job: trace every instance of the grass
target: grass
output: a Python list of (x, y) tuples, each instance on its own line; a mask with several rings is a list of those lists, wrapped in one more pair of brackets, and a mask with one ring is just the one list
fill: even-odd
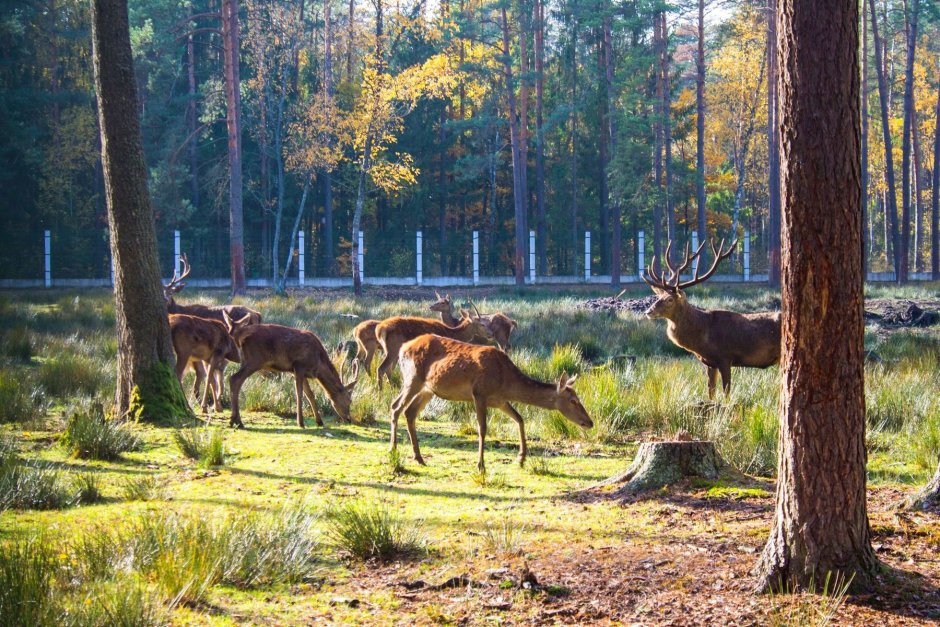
[(0, 512), (10, 509), (24, 510), (29, 509), (55, 509), (67, 506), (71, 499), (60, 473), (56, 468), (47, 462), (22, 460), (15, 449), (8, 443), (0, 441)]
[(42, 415), (43, 409), (41, 399), (41, 395), (31, 388), (31, 380), (21, 371), (17, 371), (12, 368), (0, 368), (0, 424), (13, 422), (26, 423), (33, 422)]
[(75, 407), (70, 411), (66, 420), (66, 427), (59, 441), (73, 458), (99, 460), (114, 460), (127, 452), (139, 450), (141, 442), (130, 423), (106, 417), (101, 402), (86, 402)]
[(212, 467), (224, 465), (225, 459), (224, 433), (221, 429), (206, 427), (179, 428), (173, 432), (173, 439), (179, 452), (185, 457), (197, 461), (204, 467)]
[(481, 536), (484, 550), (489, 553), (506, 556), (511, 555), (518, 555), (522, 553), (527, 532), (527, 525), (518, 523), (511, 516), (503, 516), (496, 520), (487, 521), (484, 525)]
[(327, 532), (328, 536), (335, 547), (352, 558), (363, 560), (376, 559), (382, 561), (389, 561), (397, 558), (415, 555), (424, 549), (426, 542), (421, 523), (407, 519), (392, 510), (388, 504), (371, 502), (360, 500), (349, 500), (339, 505), (329, 512)]
[(40, 366), (38, 372), (38, 381), (47, 394), (61, 398), (76, 395), (94, 396), (103, 390), (107, 377), (104, 373), (100, 364), (91, 358), (81, 354), (69, 353), (62, 353), (45, 359)]
[(125, 499), (129, 501), (148, 501), (156, 499), (160, 497), (160, 485), (158, 479), (152, 475), (144, 475), (140, 476), (126, 478), (121, 485), (122, 492)]
[(833, 623), (840, 610), (845, 605), (849, 588), (852, 580), (837, 576), (832, 578), (832, 573), (827, 573), (823, 581), (822, 590), (817, 590), (816, 580), (811, 580), (808, 590), (804, 593), (788, 593), (786, 600), (777, 594), (771, 594), (770, 599), (771, 609), (768, 624), (772, 627), (825, 627)]
[(57, 573), (58, 563), (50, 545), (40, 539), (30, 540), (18, 540), (0, 545), (0, 627), (19, 627), (27, 625), (43, 626), (54, 624), (57, 614), (53, 585)]
[(87, 505), (98, 503), (103, 501), (102, 484), (99, 476), (93, 472), (83, 472), (73, 476), (72, 480), (74, 497), (76, 504)]

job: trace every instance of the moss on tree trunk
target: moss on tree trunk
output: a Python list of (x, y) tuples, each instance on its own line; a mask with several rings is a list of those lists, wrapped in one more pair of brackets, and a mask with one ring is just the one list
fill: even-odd
[(193, 414), (175, 374), (169, 366), (162, 362), (157, 362), (144, 373), (139, 384), (133, 387), (127, 416), (133, 419), (159, 423), (173, 423), (183, 418), (192, 418)]

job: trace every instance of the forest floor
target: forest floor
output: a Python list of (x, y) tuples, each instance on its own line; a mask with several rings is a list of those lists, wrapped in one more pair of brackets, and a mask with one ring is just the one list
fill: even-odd
[[(225, 465), (205, 469), (180, 455), (173, 441), (174, 428), (140, 425), (144, 448), (111, 462), (74, 459), (58, 443), (67, 398), (49, 401), (43, 420), (0, 425), (0, 436), (15, 442), (22, 456), (34, 463), (46, 463), (64, 473), (92, 472), (100, 478), (104, 501), (98, 504), (47, 511), (15, 510), (0, 512), (0, 543), (41, 533), (66, 547), (70, 537), (122, 525), (124, 520), (171, 511), (218, 520), (227, 513), (275, 511), (285, 503), (303, 502), (328, 522), (330, 507), (349, 500), (380, 502), (419, 528), (424, 549), (412, 556), (388, 562), (353, 560), (322, 537), (317, 576), (304, 583), (257, 588), (213, 586), (202, 603), (178, 605), (172, 612), (173, 624), (254, 625), (337, 624), (418, 625), (487, 625), (494, 624), (785, 625), (818, 624), (829, 611), (839, 625), (920, 625), (940, 622), (940, 514), (898, 512), (895, 504), (922, 485), (931, 471), (891, 457), (877, 446), (870, 449), (869, 512), (875, 551), (884, 568), (877, 594), (848, 596), (843, 604), (821, 595), (755, 595), (751, 572), (766, 540), (773, 514), (773, 478), (735, 473), (717, 481), (695, 480), (621, 501), (603, 492), (576, 492), (627, 468), (639, 442), (656, 433), (641, 428), (611, 438), (553, 437), (545, 425), (533, 425), (527, 468), (516, 464), (518, 441), (513, 423), (494, 416), (486, 446), (487, 477), (475, 473), (477, 440), (462, 409), (434, 402), (417, 424), (427, 467), (405, 460), (404, 471), (389, 471), (387, 419), (381, 414), (357, 424), (340, 424), (328, 414), (325, 427), (300, 429), (294, 425), (290, 381), (262, 382), (284, 399), (254, 402), (262, 408), (242, 412), (247, 430), (225, 432)], [(28, 306), (38, 312), (32, 323), (47, 335), (68, 334), (68, 325), (41, 322), (48, 298), (18, 295), (6, 307)], [(159, 487), (149, 501), (124, 497), (126, 482), (150, 476)], [(434, 298), (433, 291), (368, 295), (376, 302)], [(269, 302), (273, 321), (301, 307), (296, 297)], [(691, 359), (674, 353), (648, 357), (652, 361), (684, 364)], [(704, 392), (704, 374), (689, 370), (696, 396)], [(548, 341), (530, 332), (519, 337), (522, 345)], [(930, 300), (937, 286), (903, 297)], [(515, 296), (494, 292), (484, 297), (512, 303)], [(756, 308), (769, 301), (765, 290), (752, 297)], [(599, 294), (569, 293), (574, 303)], [(392, 391), (387, 389), (375, 406), (385, 408)], [(265, 312), (266, 299), (254, 299), (249, 303)], [(325, 300), (324, 295), (304, 294), (308, 303)], [(59, 308), (70, 308), (69, 297), (58, 297)], [(28, 368), (41, 368), (43, 349), (33, 362)], [(367, 381), (360, 394), (376, 394)], [(525, 316), (539, 316), (519, 304)], [(405, 438), (401, 453), (411, 452)], [(227, 421), (227, 410), (214, 422)]]

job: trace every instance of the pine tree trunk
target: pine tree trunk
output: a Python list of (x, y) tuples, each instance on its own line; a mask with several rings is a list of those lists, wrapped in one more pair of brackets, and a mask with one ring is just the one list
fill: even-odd
[[(869, 0), (872, 34), (875, 49), (876, 65), (883, 137), (885, 152), (885, 173), (887, 185), (885, 211), (887, 219), (886, 225), (890, 230), (890, 246), (892, 250), (897, 283), (901, 281), (901, 263), (895, 179), (893, 162), (892, 141), (890, 132), (889, 119), (890, 110), (888, 100), (889, 94), (883, 61), (884, 57), (882, 53), (883, 43), (879, 36), (878, 23), (875, 0)], [(889, 244), (886, 238), (886, 250)]]
[(912, 14), (907, 35), (907, 50), (903, 106), (902, 157), (902, 202), (900, 267), (897, 281), (901, 284), (907, 283), (909, 276), (911, 228), (911, 142), (913, 115), (913, 70), (916, 48), (918, 8), (919, 0), (913, 0)]
[(912, 199), (914, 216), (914, 227), (913, 260), (915, 273), (923, 271), (924, 207), (922, 201), (922, 196), (925, 180), (920, 138), (918, 126), (916, 109), (912, 108), (912, 119), (911, 132), (913, 163)]
[(663, 89), (663, 129), (665, 184), (664, 193), (668, 241), (676, 241), (676, 218), (672, 201), (672, 148), (671, 125), (671, 94), (669, 69), (668, 31), (665, 11), (661, 13), (661, 66)]
[(520, 189), (523, 209), (521, 214), (522, 222), (521, 226), (523, 258), (523, 271), (526, 272), (529, 257), (526, 253), (528, 240), (528, 220), (529, 190), (527, 173), (528, 169), (528, 104), (529, 100), (528, 89), (529, 58), (528, 53), (528, 37), (529, 33), (528, 14), (526, 7), (526, 0), (519, 0), (519, 48), (520, 52), (519, 101), (518, 109), (519, 113), (517, 133), (519, 145)]
[(537, 272), (541, 276), (545, 276), (547, 272), (547, 230), (545, 204), (543, 107), (544, 75), (544, 0), (535, 0), (535, 55), (536, 77), (536, 225), (537, 232), (536, 237)]
[(933, 192), (931, 224), (931, 272), (933, 281), (940, 280), (940, 87), (937, 91), (936, 119), (934, 142), (932, 188)]
[[(652, 265), (655, 270), (661, 267), (663, 246), (662, 241), (662, 201), (664, 197), (663, 184), (663, 150), (662, 131), (663, 77), (658, 65), (658, 58), (656, 63), (655, 95), (653, 107), (654, 155), (654, 177), (658, 197), (654, 200), (653, 221), (653, 254)], [(662, 43), (659, 15), (658, 13), (653, 16), (653, 45), (654, 53), (659, 56)]]
[[(597, 239), (601, 262), (599, 270), (603, 271), (603, 266), (608, 264), (608, 249), (607, 244), (610, 232), (609, 227), (609, 195), (607, 175), (608, 163), (608, 141), (609, 137), (608, 120), (608, 109), (609, 101), (607, 97), (606, 90), (601, 87), (601, 83), (606, 84), (606, 79), (602, 78), (598, 83), (598, 89), (601, 95), (598, 102), (598, 124), (597, 131), (598, 153), (598, 213), (599, 231)], [(605, 47), (602, 34), (597, 44), (598, 77), (606, 77)]]
[[(334, 246), (333, 207), (332, 172), (328, 170), (323, 172), (322, 177), (324, 197), (324, 226), (323, 230), (324, 244), (323, 262), (328, 275), (332, 275), (334, 271), (335, 252)], [(334, 93), (332, 63), (332, 35), (331, 0), (324, 0), (324, 89), (331, 100)]]
[(147, 174), (142, 147), (126, 0), (95, 0), (92, 5), (92, 39), (103, 170), (114, 271), (115, 312), (118, 338), (116, 408), (119, 415), (156, 420), (167, 420), (188, 415), (189, 410), (173, 369), (175, 363), (165, 302), (161, 287), (154, 218), (147, 189)]
[(509, 43), (509, 26), (505, 5), (501, 10), (504, 77), (508, 96), (509, 112), (510, 142), (512, 157), (515, 236), (514, 249), (514, 273), (516, 285), (525, 285), (525, 222), (526, 204), (525, 193), (522, 181), (522, 151), (520, 145), (520, 135)]
[[(603, 37), (605, 68), (605, 92), (607, 124), (606, 132), (609, 136), (610, 155), (615, 155), (617, 144), (617, 130), (615, 114), (615, 98), (613, 80), (612, 19), (609, 14), (604, 16), (603, 27)], [(608, 197), (610, 212), (610, 221), (612, 226), (611, 239), (611, 252), (610, 265), (611, 285), (615, 288), (620, 288), (621, 262), (621, 241), (622, 237), (621, 218), (621, 207), (619, 199), (611, 201)]]
[(224, 87), (226, 103), (226, 121), (228, 137), (228, 160), (230, 175), (229, 195), (231, 288), (233, 294), (243, 294), (246, 288), (244, 260), (242, 167), (241, 162), (240, 86), (239, 56), (240, 52), (239, 33), (238, 0), (221, 0), (221, 8), (224, 69)]
[(777, 0), (769, 0), (767, 39), (768, 57), (767, 61), (768, 69), (768, 126), (767, 130), (768, 140), (768, 184), (769, 204), (768, 211), (770, 236), (769, 241), (769, 282), (772, 287), (779, 287), (781, 271), (780, 210), (780, 175), (777, 78), (778, 73), (776, 43), (776, 17)]
[[(863, 227), (868, 223), (869, 205), (869, 153), (868, 149), (869, 133), (869, 113), (868, 100), (869, 96), (868, 65), (868, 26), (867, 13), (862, 6), (862, 19), (861, 102), (861, 167), (862, 181), (860, 197)], [(862, 257), (862, 272), (863, 280), (867, 278), (868, 262), (868, 243), (865, 236), (866, 232), (863, 228)]]
[(346, 52), (346, 81), (352, 81), (352, 75), (353, 53), (354, 48), (355, 0), (349, 0), (348, 19), (347, 47)]
[(577, 274), (579, 253), (578, 212), (578, 175), (577, 130), (578, 76), (577, 66), (578, 62), (577, 46), (578, 34), (576, 19), (573, 15), (569, 17), (573, 23), (571, 36), (572, 40), (571, 47), (571, 87), (569, 107), (571, 123), (569, 137), (570, 148), (569, 153), (570, 191), (570, 204), (572, 246), (571, 263), (572, 272)]
[[(189, 157), (191, 198), (190, 202), (195, 213), (199, 214), (200, 196), (199, 177), (198, 142), (196, 136), (198, 123), (197, 96), (197, 86), (195, 70), (196, 63), (193, 36), (191, 32), (187, 35), (186, 43), (187, 63), (187, 95), (188, 99), (187, 106), (187, 131), (189, 139), (188, 153)], [(188, 7), (188, 13), (192, 16), (192, 8), (191, 3)]]
[(861, 246), (858, 39), (858, 4), (853, 0), (834, 0), (823, 4), (812, 0), (782, 0), (778, 18), (778, 41), (783, 218), (782, 394), (776, 507), (772, 531), (756, 569), (759, 590), (804, 590), (810, 583), (823, 581), (827, 575), (851, 579), (854, 589), (870, 589), (877, 562), (871, 546), (866, 501), (863, 285), (860, 258)]
[[(705, 0), (698, 0), (698, 40), (696, 60), (696, 127), (697, 131), (696, 140), (696, 180), (697, 218), (699, 241), (704, 242), (708, 240), (707, 231), (704, 148), (705, 140), (705, 103), (704, 96), (705, 72), (704, 39), (705, 35), (704, 24), (704, 16)], [(707, 247), (703, 247), (700, 257), (699, 264), (708, 268)]]

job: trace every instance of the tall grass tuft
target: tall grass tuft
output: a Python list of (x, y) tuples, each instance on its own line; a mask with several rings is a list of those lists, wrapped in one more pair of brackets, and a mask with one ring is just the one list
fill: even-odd
[(130, 501), (147, 501), (159, 498), (160, 494), (160, 487), (159, 482), (155, 476), (147, 474), (137, 477), (130, 477), (124, 480), (122, 487), (122, 491), (125, 498)]
[(0, 423), (19, 422), (28, 422), (39, 418), (42, 414), (42, 405), (41, 396), (31, 389), (31, 382), (29, 378), (24, 376), (24, 372), (8, 368), (0, 368)]
[(8, 330), (0, 336), (0, 355), (12, 360), (27, 363), (31, 360), (33, 352), (29, 331), (26, 326), (19, 326)]
[(336, 548), (352, 557), (364, 560), (373, 559), (388, 561), (399, 557), (411, 555), (423, 550), (426, 544), (423, 527), (420, 523), (407, 519), (392, 511), (387, 504), (370, 502), (362, 500), (349, 500), (330, 511), (327, 532), (328, 536)]
[(35, 538), (30, 540), (18, 539), (0, 545), (0, 627), (42, 626), (55, 624), (58, 612), (54, 594), (54, 584), (58, 565), (50, 545), (41, 538)]
[[(772, 627), (826, 627), (832, 623), (840, 610), (845, 604), (852, 577), (847, 579), (841, 576), (832, 577), (832, 573), (828, 572), (824, 580), (822, 590), (818, 591), (816, 582), (812, 579), (806, 593), (798, 594), (786, 602), (778, 595), (770, 595), (770, 610), (768, 625)], [(783, 594), (790, 594), (786, 589)]]
[(126, 452), (139, 450), (142, 442), (129, 423), (106, 418), (101, 402), (86, 402), (72, 409), (68, 415), (66, 428), (61, 437), (60, 441), (73, 457), (108, 461), (116, 459)]
[(38, 372), (39, 383), (48, 394), (58, 397), (65, 397), (77, 394), (89, 396), (95, 396), (105, 385), (108, 379), (101, 368), (94, 360), (81, 354), (69, 353), (61, 353), (44, 361), (41, 365)]
[(91, 472), (83, 472), (73, 476), (72, 479), (74, 498), (75, 503), (81, 505), (87, 505), (101, 502), (103, 498), (100, 479), (97, 473)]
[(179, 429), (173, 432), (174, 442), (182, 455), (190, 459), (196, 460), (202, 465), (207, 467), (224, 465), (225, 455), (224, 434), (220, 428), (195, 427), (190, 428)]
[(163, 627), (170, 624), (169, 606), (159, 601), (145, 584), (132, 578), (123, 577), (113, 581), (99, 582), (83, 595), (79, 596), (69, 614), (68, 625), (78, 626)]
[(483, 525), (482, 538), (485, 549), (492, 553), (503, 555), (516, 555), (521, 554), (527, 530), (526, 525), (517, 523), (510, 516), (508, 511), (505, 516), (501, 517), (496, 521), (488, 521)]
[(8, 443), (0, 441), (0, 511), (11, 509), (55, 509), (67, 506), (70, 500), (68, 492), (63, 484), (59, 471), (50, 464), (39, 462), (28, 464), (19, 459), (14, 448)]

